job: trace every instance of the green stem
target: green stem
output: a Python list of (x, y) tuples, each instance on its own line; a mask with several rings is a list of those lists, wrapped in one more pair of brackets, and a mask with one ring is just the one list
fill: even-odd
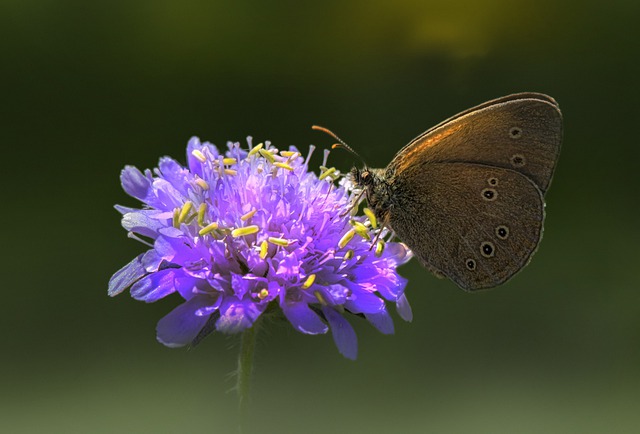
[(256, 321), (251, 328), (245, 330), (242, 334), (240, 351), (238, 359), (237, 380), (236, 389), (238, 393), (239, 403), (239, 415), (240, 419), (239, 428), (241, 434), (246, 423), (248, 413), (248, 409), (251, 377), (253, 369), (253, 364), (255, 349), (256, 338), (259, 326), (259, 321)]

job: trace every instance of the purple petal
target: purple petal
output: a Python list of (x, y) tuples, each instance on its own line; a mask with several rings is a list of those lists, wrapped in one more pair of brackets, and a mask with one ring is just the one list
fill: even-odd
[(331, 307), (323, 305), (322, 310), (326, 318), (329, 323), (334, 341), (340, 353), (348, 359), (355, 360), (357, 356), (357, 337), (351, 325), (341, 314)]
[(394, 334), (394, 326), (393, 321), (391, 317), (386, 310), (380, 311), (382, 312), (371, 314), (365, 314), (366, 319), (376, 328), (383, 334)]
[(345, 303), (345, 307), (354, 313), (377, 313), (384, 309), (384, 301), (375, 294), (361, 289), (354, 285), (352, 288), (352, 294)]
[(216, 330), (226, 333), (238, 333), (252, 326), (255, 321), (259, 316), (264, 308), (258, 305), (252, 299), (239, 300), (234, 297), (226, 297), (223, 301), (219, 310), (221, 315), (216, 324)]
[(396, 303), (396, 307), (397, 311), (401, 318), (408, 322), (411, 322), (413, 318), (412, 310), (408, 301), (405, 294), (402, 294), (398, 299)]
[(143, 211), (135, 212), (124, 214), (121, 222), (122, 226), (127, 230), (138, 234), (152, 238), (156, 238), (160, 229), (166, 227), (166, 223), (150, 217), (148, 213)]
[(146, 271), (142, 264), (142, 259), (145, 254), (144, 253), (139, 255), (130, 262), (115, 273), (110, 279), (108, 287), (108, 295), (113, 297), (125, 290), (145, 275)]
[(216, 301), (207, 295), (200, 295), (191, 299), (180, 305), (159, 321), (156, 328), (157, 334), (157, 340), (168, 347), (178, 347), (186, 345), (190, 343), (194, 340), (200, 331), (206, 324), (209, 317), (196, 315), (196, 311), (214, 303)]
[(127, 194), (144, 202), (151, 187), (151, 182), (140, 170), (133, 166), (126, 166), (121, 172), (120, 180), (123, 188)]
[(328, 327), (320, 318), (307, 304), (302, 302), (294, 303), (289, 303), (285, 302), (281, 304), (284, 314), (294, 327), (299, 331), (306, 334), (323, 334), (328, 331)]
[(174, 281), (176, 272), (175, 269), (166, 269), (151, 274), (136, 282), (131, 289), (131, 295), (134, 299), (144, 301), (148, 303), (154, 302), (176, 291)]

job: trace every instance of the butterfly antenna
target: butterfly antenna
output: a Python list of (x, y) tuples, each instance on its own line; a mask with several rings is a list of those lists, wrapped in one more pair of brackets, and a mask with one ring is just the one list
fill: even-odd
[(311, 129), (323, 132), (329, 135), (335, 139), (339, 142), (332, 145), (332, 149), (342, 148), (346, 150), (354, 155), (359, 159), (360, 159), (365, 166), (364, 159), (348, 145), (334, 133), (328, 129), (317, 125), (313, 125)]

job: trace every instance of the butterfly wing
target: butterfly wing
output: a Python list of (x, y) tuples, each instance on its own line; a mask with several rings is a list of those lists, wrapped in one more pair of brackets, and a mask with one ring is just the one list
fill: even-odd
[(488, 102), (463, 112), (443, 122), (422, 134), (413, 140), (399, 152), (387, 168), (386, 176), (389, 180), (401, 176), (408, 167), (430, 163), (452, 163), (461, 162), (481, 164), (514, 170), (526, 176), (534, 182), (543, 194), (547, 191), (558, 159), (562, 137), (562, 115), (555, 101), (549, 96), (533, 93), (522, 93), (508, 96)]
[(397, 178), (394, 184), (394, 205), (387, 211), (388, 222), (399, 238), (405, 242), (426, 267), (451, 279), (462, 288), (469, 291), (493, 287), (506, 281), (526, 265), (541, 239), (544, 216), (544, 203), (542, 193), (530, 179), (514, 170), (471, 163), (434, 163), (425, 166), (408, 168), (403, 177)]

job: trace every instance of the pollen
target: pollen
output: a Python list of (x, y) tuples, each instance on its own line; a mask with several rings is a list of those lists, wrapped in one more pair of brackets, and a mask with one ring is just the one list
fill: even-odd
[(198, 232), (200, 236), (206, 235), (207, 234), (215, 230), (219, 227), (218, 223), (214, 222), (213, 222), (203, 228)]
[(359, 235), (368, 241), (372, 239), (371, 238), (369, 234), (368, 229), (365, 225), (357, 221), (352, 220), (350, 223), (353, 227), (357, 234)]
[(298, 152), (294, 151), (281, 151), (280, 154), (284, 157), (291, 159), (296, 158), (300, 155)]
[(307, 289), (311, 286), (312, 286), (315, 281), (316, 275), (317, 274), (310, 274), (305, 281), (302, 286), (303, 289)]
[(193, 205), (194, 204), (190, 201), (186, 201), (180, 211), (178, 218), (178, 222), (179, 224), (185, 222), (190, 211)]
[(192, 151), (192, 155), (198, 160), (202, 163), (204, 163), (207, 159), (205, 155), (199, 150), (198, 151), (197, 149)]
[(233, 165), (237, 163), (237, 159), (235, 158), (223, 158), (223, 164), (226, 165)]
[(319, 180), (322, 180), (330, 176), (336, 171), (335, 167), (331, 167), (322, 172), (319, 177)]
[(352, 249), (348, 249), (344, 256), (345, 261), (346, 260), (350, 260), (354, 255), (354, 250)]
[(269, 237), (268, 240), (268, 242), (273, 244), (285, 247), (289, 245), (291, 242), (292, 241), (283, 238)]
[(351, 229), (339, 240), (338, 245), (339, 248), (343, 248), (352, 240), (356, 233), (355, 229)]
[(173, 213), (172, 223), (174, 228), (179, 228), (180, 226), (179, 218), (180, 212), (180, 208), (174, 208)]
[(197, 220), (198, 225), (200, 226), (204, 226), (204, 219), (207, 207), (206, 203), (202, 202), (204, 203), (201, 203), (198, 209)]
[(227, 175), (233, 176), (237, 175), (237, 171), (232, 169), (224, 169), (224, 173)]
[(275, 162), (275, 159), (272, 153), (267, 150), (263, 149), (260, 149), (259, 152), (262, 156), (270, 162), (273, 163)]
[(260, 255), (261, 259), (265, 259), (268, 253), (268, 242), (263, 240), (260, 246)]
[(233, 229), (231, 232), (231, 236), (235, 238), (236, 237), (244, 236), (253, 234), (258, 232), (260, 228), (256, 225), (249, 225), (249, 226)]
[(293, 171), (294, 170), (293, 167), (288, 164), (279, 162), (275, 162), (274, 165), (275, 166), (289, 171)]
[(384, 250), (385, 245), (384, 241), (380, 240), (376, 243), (375, 253), (375, 257), (380, 257), (382, 254)]
[(377, 219), (375, 215), (371, 209), (365, 207), (363, 210), (364, 213), (368, 218), (370, 222), (372, 227), (375, 229), (377, 228)]
[(263, 147), (263, 143), (260, 143), (254, 147), (249, 151), (248, 156), (254, 155), (255, 154), (259, 152)]
[(263, 289), (262, 288), (258, 294), (258, 297), (262, 300), (266, 298), (269, 294), (268, 290), (264, 288)]
[(254, 207), (253, 209), (240, 217), (242, 221), (246, 221), (252, 217), (257, 211), (256, 207), (255, 209)]
[(195, 185), (196, 184), (202, 188), (204, 191), (209, 190), (209, 185), (206, 181), (201, 178), (197, 178), (195, 181)]

